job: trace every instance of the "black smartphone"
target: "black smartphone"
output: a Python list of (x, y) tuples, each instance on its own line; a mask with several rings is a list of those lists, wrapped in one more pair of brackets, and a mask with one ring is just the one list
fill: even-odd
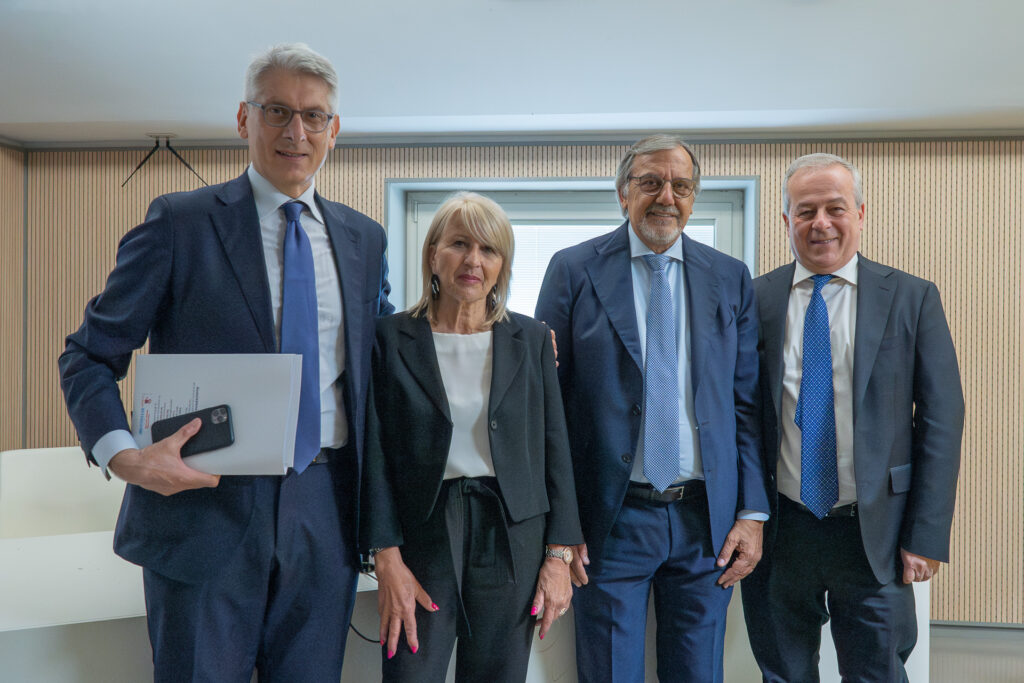
[(153, 423), (151, 429), (152, 439), (154, 443), (173, 434), (196, 417), (202, 418), (202, 425), (199, 431), (185, 443), (180, 452), (182, 457), (184, 457), (225, 447), (233, 444), (234, 438), (229, 405), (220, 405), (211, 408), (207, 408), (186, 414), (163, 419)]

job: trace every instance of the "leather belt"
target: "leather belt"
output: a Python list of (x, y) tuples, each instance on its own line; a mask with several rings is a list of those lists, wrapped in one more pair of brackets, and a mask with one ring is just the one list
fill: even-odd
[(671, 487), (660, 493), (650, 484), (630, 481), (626, 493), (627, 497), (647, 502), (667, 504), (696, 496), (706, 494), (705, 481), (697, 479), (689, 481)]
[[(858, 504), (855, 502), (846, 505), (832, 508), (823, 519), (832, 518), (853, 518), (857, 517), (857, 510)], [(792, 500), (784, 495), (780, 494), (780, 502), (795, 510), (808, 514), (817, 518), (817, 516), (801, 503)]]

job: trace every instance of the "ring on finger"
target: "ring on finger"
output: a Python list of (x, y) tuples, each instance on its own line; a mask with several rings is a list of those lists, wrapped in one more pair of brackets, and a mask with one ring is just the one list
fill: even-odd
[(562, 608), (559, 612), (559, 614), (560, 616), (565, 614), (567, 610), (567, 608)]

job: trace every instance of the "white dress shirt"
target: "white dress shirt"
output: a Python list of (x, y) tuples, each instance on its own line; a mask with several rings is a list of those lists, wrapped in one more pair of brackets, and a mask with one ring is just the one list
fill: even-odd
[[(837, 506), (844, 506), (857, 500), (853, 455), (853, 369), (857, 308), (857, 254), (847, 264), (833, 273), (834, 277), (822, 288), (822, 295), (828, 312), (832, 359), (839, 492)], [(802, 349), (804, 322), (813, 289), (812, 272), (797, 262), (788, 303), (784, 351), (784, 375), (781, 411), (782, 431), (781, 451), (777, 474), (778, 492), (800, 503), (801, 463), (801, 433), (794, 420), (802, 374)]]
[(493, 334), (489, 331), (473, 334), (433, 333), (433, 340), (453, 427), (451, 441), (444, 475), (444, 479), (463, 477), (495, 476), (487, 425), (492, 372)]
[[(339, 279), (331, 245), (323, 218), (314, 199), (315, 187), (313, 183), (298, 199), (306, 204), (301, 217), (302, 226), (310, 241), (313, 254), (318, 310), (320, 383), (321, 389), (321, 446), (326, 447), (340, 447), (348, 442), (348, 427), (345, 415), (340, 377), (344, 367), (343, 312)], [(247, 172), (253, 191), (264, 249), (276, 337), (279, 348), (282, 290), (283, 248), (286, 220), (280, 206), (292, 198), (279, 191), (250, 165)], [(113, 430), (97, 440), (92, 452), (94, 459), (106, 471), (109, 461), (121, 450), (139, 447), (131, 433), (124, 430)]]

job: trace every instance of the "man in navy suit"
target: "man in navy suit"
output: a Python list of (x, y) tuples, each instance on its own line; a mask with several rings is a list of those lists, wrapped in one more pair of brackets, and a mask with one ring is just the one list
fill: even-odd
[[(59, 365), (68, 409), (89, 460), (128, 482), (115, 533), (115, 553), (143, 567), (148, 621), (157, 681), (248, 681), (257, 669), (260, 681), (338, 681), (357, 580), (356, 511), (369, 364), (375, 318), (389, 312), (384, 232), (376, 221), (316, 194), (314, 180), (338, 134), (337, 76), (329, 61), (300, 43), (273, 47), (250, 63), (237, 116), (239, 135), (247, 140), (252, 164), (240, 177), (217, 186), (159, 197), (152, 203), (144, 223), (124, 235), (104, 290), (88, 303), (81, 328), (68, 337)], [(305, 283), (305, 313), (303, 366), (319, 369), (303, 381), (303, 401), (313, 396), (310, 428), (299, 430), (312, 463), (290, 470), (286, 476), (214, 476), (191, 469), (178, 450), (201, 426), (196, 419), (171, 436), (140, 450), (131, 436), (116, 383), (126, 374), (133, 351), (149, 341), (151, 353), (274, 353), (282, 349), (284, 328), (294, 327), (287, 288), (297, 274)], [(287, 250), (307, 256), (298, 273)], [(285, 234), (306, 246), (287, 247)]]
[(578, 670), (581, 682), (644, 681), (644, 647), (648, 597), (653, 586), (657, 628), (658, 677), (662, 681), (722, 681), (726, 613), (732, 586), (752, 570), (761, 555), (761, 528), (768, 511), (760, 454), (758, 407), (757, 314), (751, 278), (744, 264), (682, 234), (699, 188), (700, 168), (692, 151), (676, 136), (656, 135), (636, 142), (621, 161), (615, 182), (626, 222), (613, 232), (556, 253), (548, 267), (535, 313), (557, 333), (559, 369), (585, 543), (577, 548), (572, 568), (578, 588), (574, 600)]
[(845, 159), (829, 154), (809, 154), (791, 163), (783, 187), (783, 217), (795, 260), (755, 280), (759, 306), (766, 467), (771, 485), (773, 512), (766, 539), (765, 559), (744, 583), (743, 598), (750, 642), (766, 682), (819, 681), (818, 654), (822, 626), (829, 620), (843, 681), (907, 681), (904, 665), (917, 639), (912, 582), (929, 580), (949, 556), (950, 531), (959, 466), (964, 407), (956, 355), (938, 292), (933, 283), (869, 260), (857, 254), (866, 211), (859, 171)]

